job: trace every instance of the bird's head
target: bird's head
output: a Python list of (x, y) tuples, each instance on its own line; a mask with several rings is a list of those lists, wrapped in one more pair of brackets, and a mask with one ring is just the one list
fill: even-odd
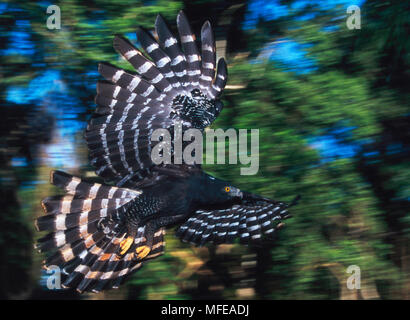
[(205, 196), (207, 204), (212, 204), (231, 203), (236, 201), (234, 200), (241, 200), (243, 196), (242, 191), (234, 186), (232, 186), (229, 182), (215, 178), (209, 175), (204, 174), (201, 183), (203, 195)]

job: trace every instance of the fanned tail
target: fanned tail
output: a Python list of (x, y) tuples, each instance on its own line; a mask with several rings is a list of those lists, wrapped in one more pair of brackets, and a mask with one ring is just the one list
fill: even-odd
[[(44, 263), (46, 269), (55, 265), (59, 266), (62, 271), (62, 287), (76, 288), (78, 292), (88, 291), (98, 291), (118, 286), (124, 279), (141, 266), (141, 260), (135, 256), (135, 248), (144, 244), (145, 238), (142, 233), (140, 243), (134, 243), (128, 254), (120, 255), (119, 245), (126, 235), (127, 229), (122, 216), (128, 205), (142, 193), (141, 191), (93, 183), (85, 182), (81, 179), (59, 171), (52, 171), (51, 176), (51, 183), (66, 190), (66, 195), (45, 198), (42, 203), (46, 215), (37, 219), (36, 226), (39, 231), (53, 231), (39, 240), (36, 246), (41, 252), (49, 252), (48, 256)], [(163, 254), (164, 244), (164, 230), (161, 229), (155, 233), (152, 250), (144, 260)]]

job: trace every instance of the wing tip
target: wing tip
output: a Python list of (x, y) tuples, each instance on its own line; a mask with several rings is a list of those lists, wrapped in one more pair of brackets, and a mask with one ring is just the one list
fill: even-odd
[(51, 184), (54, 184), (54, 175), (56, 174), (57, 170), (51, 170), (50, 173), (49, 180)]
[(181, 23), (189, 22), (188, 21), (187, 17), (186, 15), (182, 9), (178, 12), (177, 19), (176, 18), (177, 22), (177, 26), (178, 25)]
[(206, 20), (203, 24), (201, 28), (201, 38), (203, 39), (207, 37), (211, 37), (212, 42), (213, 41), (212, 26), (210, 21), (208, 20)]
[(227, 65), (225, 57), (220, 57), (218, 61), (218, 71), (220, 67), (223, 68), (221, 71), (227, 71)]
[(103, 71), (104, 73), (104, 67), (105, 69), (107, 65), (110, 66), (105, 62), (99, 62), (98, 65), (98, 71), (102, 76)]
[(51, 184), (58, 186), (59, 186), (60, 182), (59, 179), (69, 179), (73, 178), (73, 176), (65, 172), (58, 170), (51, 170), (50, 173), (50, 177), (49, 179)]
[(165, 23), (165, 21), (161, 14), (157, 14), (155, 22), (155, 26)]
[(113, 48), (121, 54), (125, 51), (126, 47), (128, 46), (138, 51), (127, 38), (120, 34), (115, 34), (114, 38), (113, 39)]
[(202, 30), (208, 29), (212, 29), (211, 23), (210, 20), (206, 20), (203, 24), (201, 30), (202, 33)]
[[(37, 232), (40, 232), (40, 229), (38, 223), (38, 219), (35, 219), (34, 224), (35, 228)], [(37, 249), (37, 245), (35, 244), (34, 243), (34, 248)], [(43, 204), (41, 201), (41, 205), (43, 206)], [(43, 209), (44, 211), (44, 206)]]

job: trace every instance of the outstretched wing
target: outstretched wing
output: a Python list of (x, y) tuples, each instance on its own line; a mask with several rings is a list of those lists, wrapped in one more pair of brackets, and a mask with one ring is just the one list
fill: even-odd
[(270, 235), (281, 225), (281, 221), (290, 217), (289, 213), (286, 209), (291, 205), (281, 202), (277, 202), (266, 199), (255, 202), (251, 201), (245, 201), (241, 204), (234, 205), (228, 208), (211, 210), (199, 210), (182, 225), (178, 228), (177, 235), (181, 240), (202, 246), (206, 243), (211, 242), (218, 244), (223, 243), (232, 243), (237, 237), (242, 242), (247, 243), (251, 241), (259, 240), (265, 235)]
[(107, 81), (98, 83), (96, 101), (98, 107), (86, 130), (85, 136), (90, 153), (91, 162), (96, 169), (96, 173), (106, 179), (114, 181), (119, 185), (123, 185), (130, 179), (142, 179), (152, 168), (151, 152), (155, 143), (150, 140), (155, 129), (163, 128), (173, 132), (172, 127), (177, 123), (182, 124), (184, 130), (191, 128), (203, 129), (212, 123), (222, 109), (222, 104), (218, 99), (226, 83), (227, 71), (225, 60), (221, 58), (218, 63), (218, 68), (215, 75), (216, 57), (215, 44), (210, 23), (206, 21), (201, 30), (201, 54), (197, 48), (195, 37), (183, 12), (180, 12), (177, 18), (180, 42), (172, 35), (162, 17), (158, 16), (155, 25), (158, 42), (144, 29), (137, 30), (138, 38), (150, 60), (125, 39), (116, 36), (114, 40), (114, 47), (135, 69), (136, 73), (126, 71), (105, 63), (99, 64), (99, 72)]

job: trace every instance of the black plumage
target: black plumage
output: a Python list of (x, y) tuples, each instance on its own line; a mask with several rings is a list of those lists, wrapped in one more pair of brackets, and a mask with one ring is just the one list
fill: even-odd
[(171, 129), (176, 123), (182, 123), (183, 130), (194, 128), (203, 130), (212, 123), (224, 107), (219, 99), (227, 80), (227, 68), (224, 58), (219, 59), (216, 69), (215, 43), (210, 23), (206, 21), (201, 30), (201, 54), (198, 49), (195, 36), (185, 15), (181, 12), (176, 18), (180, 39), (175, 38), (169, 30), (163, 18), (158, 16), (155, 25), (158, 42), (144, 29), (137, 30), (138, 38), (150, 60), (125, 39), (117, 36), (114, 40), (114, 47), (135, 69), (137, 73), (123, 70), (106, 63), (99, 64), (99, 72), (106, 79), (97, 83), (96, 110), (85, 132), (91, 163), (96, 168), (96, 173), (112, 185), (92, 183), (59, 171), (51, 172), (51, 182), (65, 190), (65, 195), (46, 198), (42, 203), (46, 214), (36, 221), (37, 230), (52, 232), (38, 240), (37, 249), (48, 253), (44, 266), (59, 265), (63, 270), (63, 286), (75, 288), (79, 291), (100, 291), (104, 289), (117, 287), (146, 261), (163, 254), (165, 245), (164, 236), (166, 227), (181, 223), (176, 235), (183, 240), (198, 245), (232, 242), (237, 238), (242, 242), (258, 241), (265, 235), (273, 233), (283, 220), (290, 216), (287, 210), (289, 205), (242, 191), (226, 182), (215, 178), (205, 173), (198, 164), (167, 164), (155, 165), (151, 158), (151, 152), (157, 142), (150, 140), (155, 129)]

